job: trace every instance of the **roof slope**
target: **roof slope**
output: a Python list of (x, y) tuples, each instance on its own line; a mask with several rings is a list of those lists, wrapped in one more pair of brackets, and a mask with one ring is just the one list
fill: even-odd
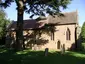
[[(77, 11), (75, 11), (73, 12), (63, 13), (64, 16), (59, 16), (55, 15), (55, 17), (51, 16), (48, 16), (47, 19), (41, 20), (40, 21), (36, 20), (24, 20), (23, 29), (34, 29), (43, 27), (45, 24), (69, 24), (73, 23), (78, 24), (78, 22), (77, 18), (78, 20)], [(17, 29), (16, 28), (16, 22), (11, 22), (13, 23), (9, 25), (8, 29), (13, 30)]]
[[(33, 29), (40, 28), (46, 23), (42, 22), (38, 22), (35, 20), (24, 20), (23, 29)], [(7, 29), (7, 30), (11, 29), (9, 30), (15, 30), (16, 28), (16, 26), (17, 22), (15, 21), (13, 21), (9, 26)]]
[(59, 24), (63, 24), (76, 23), (77, 25), (78, 21), (77, 19), (78, 19), (77, 11), (75, 11), (73, 12), (63, 13), (63, 16), (59, 16), (55, 15), (55, 17), (51, 16), (48, 16), (48, 25), (49, 23), (53, 24), (58, 23)]

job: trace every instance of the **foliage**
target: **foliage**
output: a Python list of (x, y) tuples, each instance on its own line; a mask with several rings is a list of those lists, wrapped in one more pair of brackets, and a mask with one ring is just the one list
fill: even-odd
[[(51, 14), (51, 15), (55, 14), (59, 14), (60, 10), (60, 6), (61, 7), (64, 9), (66, 9), (68, 4), (69, 4), (71, 0), (20, 0), (21, 1), (23, 1), (23, 4), (20, 6), (24, 6), (24, 11), (30, 14), (31, 16), (30, 15), (31, 19), (34, 15), (40, 15), (43, 16), (41, 15), (45, 16), (45, 13)], [(15, 2), (17, 5), (18, 7), (19, 3), (19, 0), (8, 0), (4, 0), (6, 1), (2, 1), (1, 6), (5, 6), (3, 7), (6, 8), (10, 6), (12, 2)], [(18, 8), (17, 7), (17, 9), (18, 9)]]
[(80, 44), (82, 45), (82, 46), (81, 50), (84, 51), (85, 51), (85, 42)]
[(3, 9), (0, 9), (0, 20), (4, 19), (6, 16), (6, 14)]
[(10, 20), (6, 19), (6, 13), (2, 10), (0, 10), (0, 37), (1, 39), (4, 35), (5, 37), (6, 28), (7, 26), (10, 22)]
[(6, 31), (4, 30), (6, 30), (6, 26), (10, 23), (10, 21), (6, 19), (6, 15), (4, 11), (2, 10), (0, 10), (0, 38), (3, 38), (1, 37), (6, 36), (4, 35)]
[(81, 31), (82, 42), (85, 42), (85, 23), (84, 21)]
[(6, 19), (6, 14), (3, 9), (0, 9), (0, 45), (3, 44), (5, 44), (5, 42), (6, 30), (7, 25), (10, 23), (10, 20)]

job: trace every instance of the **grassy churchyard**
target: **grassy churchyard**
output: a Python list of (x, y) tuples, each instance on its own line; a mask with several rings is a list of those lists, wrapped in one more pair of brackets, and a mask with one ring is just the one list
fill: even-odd
[(44, 51), (37, 51), (27, 50), (29, 49), (22, 51), (15, 52), (12, 50), (8, 50), (4, 48), (5, 49), (0, 49), (0, 64), (85, 64), (85, 54), (80, 52), (74, 52), (68, 51), (64, 54), (62, 55), (61, 53), (54, 51), (49, 51), (49, 52), (48, 56), (44, 56)]

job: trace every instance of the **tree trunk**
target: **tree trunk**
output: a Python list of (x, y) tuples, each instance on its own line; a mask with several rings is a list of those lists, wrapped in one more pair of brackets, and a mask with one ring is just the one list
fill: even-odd
[[(16, 35), (16, 50), (23, 50), (23, 41), (24, 43), (23, 38), (23, 17), (24, 13), (23, 6), (20, 6), (24, 4), (23, 3), (19, 3), (18, 5), (17, 16), (17, 22)], [(19, 0), (19, 2), (21, 2), (23, 1)]]

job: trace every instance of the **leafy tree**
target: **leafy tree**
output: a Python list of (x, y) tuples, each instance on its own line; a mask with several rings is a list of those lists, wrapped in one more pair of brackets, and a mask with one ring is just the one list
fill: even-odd
[(85, 22), (84, 22), (82, 27), (81, 30), (81, 39), (82, 41), (81, 46), (81, 50), (84, 51), (85, 51)]
[(23, 46), (22, 48), (23, 40), (23, 19), (24, 11), (32, 15), (29, 17), (31, 18), (35, 15), (41, 15), (45, 16), (46, 12), (47, 13), (51, 15), (55, 14), (59, 14), (60, 10), (60, 7), (64, 8), (65, 9), (66, 9), (68, 4), (69, 4), (71, 0), (3, 0), (5, 1), (2, 0), (1, 7), (2, 5), (5, 9), (6, 8), (10, 6), (12, 2), (15, 2), (17, 6), (17, 23), (16, 36), (16, 45), (17, 43), (16, 48), (18, 50), (22, 50)]
[(4, 24), (5, 21), (4, 20), (6, 15), (4, 11), (1, 9), (0, 10), (0, 39), (2, 37), (3, 33), (3, 27), (5, 23)]
[(85, 23), (84, 21), (81, 31), (82, 42), (85, 42)]
[(0, 20), (5, 18), (6, 14), (3, 9), (0, 9)]
[(1, 44), (5, 43), (6, 30), (6, 26), (10, 23), (10, 21), (6, 19), (6, 14), (3, 9), (0, 9), (0, 40), (4, 41), (2, 42), (4, 43), (0, 43)]

